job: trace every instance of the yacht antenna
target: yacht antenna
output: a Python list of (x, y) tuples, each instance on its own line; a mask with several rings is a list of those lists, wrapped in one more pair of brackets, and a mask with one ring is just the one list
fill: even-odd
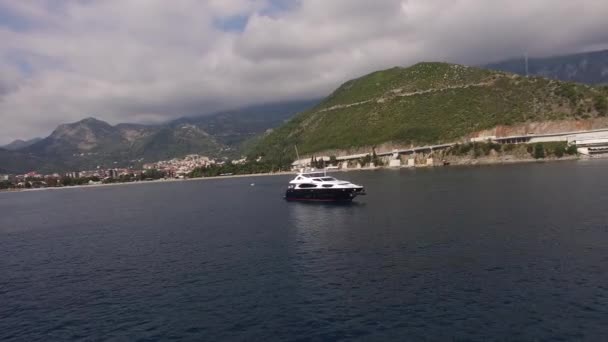
[(526, 50), (525, 55), (525, 69), (526, 77), (529, 77), (529, 68), (528, 53)]
[(300, 160), (299, 154), (298, 152), (297, 145), (294, 145), (296, 154), (298, 161)]

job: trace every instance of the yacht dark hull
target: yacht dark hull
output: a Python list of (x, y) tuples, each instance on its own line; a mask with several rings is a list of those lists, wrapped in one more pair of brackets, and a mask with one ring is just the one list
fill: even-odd
[(365, 194), (363, 188), (353, 189), (324, 189), (315, 188), (311, 189), (288, 189), (285, 195), (285, 199), (289, 201), (307, 201), (330, 202), (345, 202), (352, 201), (356, 196)]

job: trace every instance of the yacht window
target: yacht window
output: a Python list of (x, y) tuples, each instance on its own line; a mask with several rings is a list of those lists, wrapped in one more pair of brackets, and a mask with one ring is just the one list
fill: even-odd
[(336, 179), (332, 177), (326, 177), (322, 178), (322, 181), (335, 181)]
[(300, 183), (299, 188), (313, 188), (317, 186), (313, 184), (312, 184), (301, 184)]
[(323, 173), (312, 173), (307, 175), (310, 177), (322, 177), (323, 175)]
[(320, 178), (317, 178), (313, 179), (313, 181), (321, 182), (321, 179)]
[(329, 188), (333, 187), (333, 184), (323, 184), (322, 186), (325, 188)]

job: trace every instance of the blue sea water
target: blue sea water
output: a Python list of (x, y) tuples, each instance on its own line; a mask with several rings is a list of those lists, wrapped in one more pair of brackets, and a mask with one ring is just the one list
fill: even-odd
[(152, 341), (165, 340), (220, 341), (453, 340), (474, 341), (537, 340), (542, 341), (605, 340), (608, 335), (608, 161), (581, 161), (488, 167), (448, 168), (339, 173), (335, 176), (366, 185), (368, 196), (360, 197), (351, 205), (289, 203), (281, 199), (289, 176), (239, 178), (0, 194), (0, 341), (64, 341), (79, 340)]

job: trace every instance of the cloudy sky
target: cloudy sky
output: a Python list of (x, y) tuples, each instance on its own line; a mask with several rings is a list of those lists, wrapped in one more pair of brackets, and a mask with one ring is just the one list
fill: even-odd
[(538, 56), (608, 48), (608, 0), (270, 0), (0, 0), (0, 144), (16, 139), (47, 135), (58, 124), (93, 116), (112, 122), (158, 122), (181, 116), (203, 114), (220, 109), (240, 107), (249, 104), (323, 96), (346, 80), (374, 70), (426, 60), (479, 64), (519, 55), (525, 51)]

